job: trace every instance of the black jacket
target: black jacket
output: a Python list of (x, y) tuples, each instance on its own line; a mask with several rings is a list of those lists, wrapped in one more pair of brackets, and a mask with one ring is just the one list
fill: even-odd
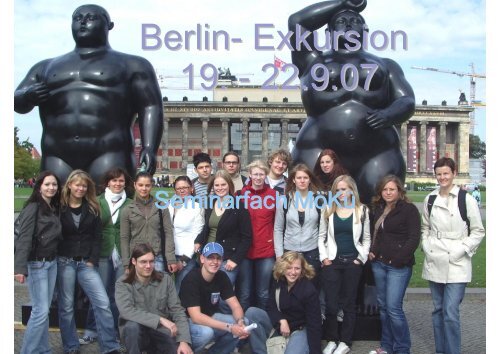
[[(268, 303), (268, 313), (273, 327), (279, 331), (281, 319), (286, 319), (292, 332), (303, 327), (306, 328), (309, 351), (310, 354), (321, 354), (321, 337), (322, 333), (321, 322), (321, 314), (319, 296), (313, 283), (309, 280), (305, 278), (300, 278), (288, 292), (286, 281), (273, 282), (270, 291), (270, 295)], [(276, 302), (276, 287), (280, 286), (279, 305), (279, 311)]]
[(59, 246), (58, 255), (66, 257), (82, 257), (89, 260), (92, 264), (97, 265), (99, 260), (102, 237), (102, 227), (100, 217), (92, 213), (87, 202), (84, 198), (82, 205), (82, 211), (78, 229), (74, 223), (71, 211), (68, 207), (63, 206), (61, 209), (61, 219), (63, 240)]
[[(389, 212), (379, 229), (375, 239), (373, 239), (370, 251), (375, 254), (376, 259), (397, 268), (405, 266), (411, 266), (415, 264), (414, 253), (418, 246), (420, 241), (421, 220), (419, 211), (414, 204), (399, 200), (396, 204), (395, 208)], [(385, 205), (380, 205), (374, 208), (370, 218), (372, 239), (374, 237), (374, 226), (379, 217), (383, 214)]]
[[(238, 265), (240, 265), (243, 259), (246, 257), (252, 241), (252, 229), (249, 212), (244, 207), (243, 200), (240, 200), (239, 207), (231, 209), (226, 209), (221, 218), (218, 225), (216, 235), (216, 242), (220, 243), (224, 249), (224, 260), (230, 259)], [(202, 247), (206, 244), (209, 233), (209, 219), (214, 209), (208, 208), (205, 211), (205, 224), (201, 232), (196, 239), (194, 243), (200, 243)]]
[[(27, 275), (27, 262), (37, 258), (54, 257), (57, 253), (58, 243), (62, 240), (61, 229), (58, 212), (50, 209), (49, 206), (37, 203), (29, 203), (21, 212), (19, 216), (19, 238), (16, 243), (14, 270), (15, 274), (22, 274)], [(36, 229), (36, 240), (32, 239)]]

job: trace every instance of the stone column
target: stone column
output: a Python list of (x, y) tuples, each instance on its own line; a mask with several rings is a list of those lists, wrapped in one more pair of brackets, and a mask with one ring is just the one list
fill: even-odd
[(281, 126), (282, 130), (281, 135), (281, 140), (280, 147), (283, 148), (287, 149), (288, 147), (288, 138), (289, 140), (288, 131), (288, 127), (289, 119), (281, 119)]
[(163, 132), (161, 141), (162, 153), (162, 171), (165, 172), (169, 169), (168, 160), (168, 130), (169, 118), (164, 118)]
[(208, 126), (209, 118), (203, 118), (201, 119), (202, 123), (202, 152), (207, 153), (208, 153)]
[(400, 144), (405, 164), (407, 164), (407, 157), (408, 141), (407, 128), (408, 124), (409, 123), (405, 122), (401, 124)]
[(419, 168), (418, 170), (420, 174), (426, 173), (426, 152), (427, 148), (426, 137), (426, 132), (427, 122), (421, 120), (420, 125), (420, 129), (419, 150)]
[(458, 128), (458, 145), (457, 160), (458, 158), (457, 165), (458, 173), (464, 176), (469, 177), (469, 141), (470, 123), (459, 123)]
[(269, 147), (268, 149), (269, 129), (269, 121), (271, 121), (267, 118), (265, 118), (261, 120), (262, 128), (262, 159), (263, 161), (267, 161), (268, 153)]
[(182, 158), (181, 169), (185, 169), (187, 167), (188, 161), (188, 126), (189, 118), (181, 118), (182, 126)]
[(222, 150), (223, 150), (221, 155), (222, 155), (229, 151), (229, 125), (228, 127), (229, 119), (227, 118), (221, 118), (222, 126)]
[(447, 122), (440, 122), (439, 125), (440, 125), (439, 140), (439, 158), (444, 157), (445, 157), (446, 143), (446, 130)]
[(242, 168), (247, 166), (248, 162), (249, 146), (249, 118), (243, 118), (241, 119), (242, 125), (242, 135), (241, 144), (242, 154), (240, 164)]

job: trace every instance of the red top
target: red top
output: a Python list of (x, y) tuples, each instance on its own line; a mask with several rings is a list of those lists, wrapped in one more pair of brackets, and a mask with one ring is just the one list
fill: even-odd
[(255, 191), (252, 187), (251, 181), (240, 190), (242, 195), (248, 192), (248, 209), (250, 216), (253, 234), (252, 243), (250, 248), (247, 254), (247, 258), (252, 259), (275, 257), (273, 236), (274, 234), (275, 207), (276, 201), (276, 191), (270, 188), (266, 183), (263, 189)]

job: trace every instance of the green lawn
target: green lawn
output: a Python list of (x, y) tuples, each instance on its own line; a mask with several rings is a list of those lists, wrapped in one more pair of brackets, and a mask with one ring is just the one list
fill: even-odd
[[(423, 202), (424, 198), (431, 192), (429, 191), (408, 191), (407, 194), (408, 198), (413, 202)], [(481, 197), (482, 205), (485, 205), (486, 201), (486, 193), (487, 192), (483, 191), (481, 193)]]

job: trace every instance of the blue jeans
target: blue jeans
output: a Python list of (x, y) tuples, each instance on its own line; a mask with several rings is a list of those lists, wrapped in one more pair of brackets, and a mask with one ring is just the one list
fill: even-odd
[[(190, 271), (196, 267), (198, 266), (196, 259), (192, 258), (191, 260), (187, 262), (186, 266), (184, 266), (182, 270), (176, 273), (175, 274), (175, 285), (177, 293), (179, 294), (180, 288), (182, 281)], [(177, 260), (181, 258), (178, 256), (176, 256)]]
[[(116, 305), (115, 298), (115, 282), (124, 274), (124, 269), (120, 264), (115, 270), (111, 256), (107, 257), (100, 257), (97, 271), (98, 271), (110, 302), (110, 306), (113, 316), (115, 329), (118, 330), (118, 320), (119, 312)], [(88, 310), (86, 326), (84, 336), (93, 337), (97, 337), (97, 332), (94, 313), (91, 304)]]
[(380, 313), (380, 317), (382, 328), (381, 347), (389, 353), (409, 354), (411, 346), (410, 332), (407, 320), (403, 310), (403, 299), (412, 274), (412, 267), (396, 268), (379, 261), (371, 263), (377, 292), (377, 301)]
[(165, 272), (165, 267), (164, 258), (162, 255), (159, 255), (155, 256), (155, 270), (159, 272)]
[[(245, 317), (248, 323), (257, 323), (258, 326), (252, 331), (249, 337), (249, 340), (253, 354), (267, 354), (266, 344), (266, 340), (269, 336), (273, 327), (270, 318), (264, 310), (254, 307), (250, 307), (245, 313)], [(295, 330), (290, 336), (285, 350), (285, 354), (308, 354), (309, 350), (306, 327), (301, 330)]]
[(460, 354), (461, 350), (461, 332), (459, 307), (463, 299), (465, 293), (466, 283), (437, 283), (429, 281), (430, 288), (434, 306), (434, 310), (432, 316), (436, 353), (456, 354)]
[(37, 353), (50, 353), (51, 349), (49, 345), (48, 337), (49, 321), (49, 311), (55, 286), (57, 275), (57, 262), (55, 261), (37, 262), (28, 262), (28, 272), (27, 283), (30, 295), (32, 307), (30, 316), (24, 336), (20, 354)]
[(117, 339), (117, 333), (114, 327), (114, 323), (109, 301), (107, 294), (101, 279), (95, 268), (87, 265), (85, 261), (75, 261), (71, 258), (62, 257), (58, 257), (58, 302), (59, 324), (64, 351), (79, 350), (79, 342), (76, 330), (74, 312), (74, 295), (76, 280), (78, 282), (88, 297), (93, 308), (96, 321), (96, 325), (101, 352), (106, 353), (121, 348)]
[[(214, 329), (210, 327), (193, 323), (191, 319), (189, 319), (189, 324), (193, 351), (196, 353), (200, 352), (209, 342), (215, 341), (215, 343), (208, 351), (209, 354), (228, 354), (232, 352), (238, 343), (239, 338), (234, 338), (230, 332), (223, 330)], [(227, 323), (234, 323), (234, 319), (232, 315), (216, 313), (212, 317), (213, 319)]]
[(252, 306), (252, 296), (255, 292), (255, 305), (259, 308), (266, 309), (269, 296), (269, 291), (275, 259), (273, 256), (269, 258), (253, 259), (248, 259), (246, 258), (241, 262), (238, 280), (239, 282), (239, 300), (241, 305), (244, 310)]

